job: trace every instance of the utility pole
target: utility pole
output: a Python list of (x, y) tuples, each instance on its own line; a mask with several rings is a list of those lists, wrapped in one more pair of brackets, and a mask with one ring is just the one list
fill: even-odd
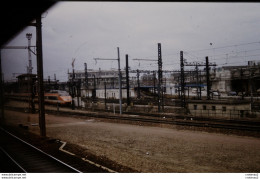
[(137, 86), (138, 84), (137, 93), (137, 98), (140, 99), (140, 82), (139, 78), (140, 74), (139, 76), (139, 71), (137, 68)]
[(162, 64), (161, 49), (161, 43), (158, 43), (158, 111), (160, 114), (161, 110), (161, 107), (163, 103), (162, 91), (161, 87), (162, 83)]
[(156, 73), (157, 72), (153, 71), (153, 87), (154, 101), (156, 97), (155, 93), (156, 95)]
[[(87, 63), (84, 63), (85, 69), (85, 85), (87, 92), (87, 94), (89, 94), (88, 89), (88, 76), (87, 67)], [(88, 95), (88, 97), (89, 97), (89, 96)]]
[(252, 111), (253, 101), (253, 86), (252, 82), (253, 84), (253, 79), (254, 73), (252, 68), (249, 69), (250, 73), (250, 99), (251, 109)]
[(199, 77), (200, 83), (200, 85), (199, 90), (200, 88), (199, 93), (199, 99), (202, 99), (201, 95), (202, 97), (201, 92), (201, 83), (202, 85), (201, 76), (202, 76), (201, 71), (199, 71), (200, 73)]
[(181, 76), (181, 80), (180, 78), (181, 84), (181, 106), (184, 108), (186, 108), (185, 93), (185, 79), (184, 68), (184, 64), (183, 51), (180, 51), (180, 60)]
[(94, 89), (92, 93), (92, 99), (94, 100), (96, 97), (96, 75), (93, 75), (94, 87)]
[(177, 80), (179, 85), (178, 86), (178, 99), (181, 99), (180, 90), (180, 86), (181, 82), (180, 78), (181, 79), (178, 75)]
[(40, 15), (36, 17), (36, 33), (37, 59), (37, 67), (38, 85), (38, 92), (39, 110), (39, 120), (40, 132), (41, 136), (46, 137), (46, 133), (45, 118), (45, 113), (44, 98), (43, 79), (43, 63), (42, 44), (42, 30), (41, 28), (42, 24), (41, 19), (41, 15)]
[(210, 92), (211, 88), (210, 81), (209, 67), (208, 56), (206, 56), (206, 73), (207, 87), (207, 100), (210, 100)]
[(72, 66), (73, 68), (72, 75), (72, 79), (71, 86), (72, 92), (71, 90), (72, 94), (71, 93), (72, 96), (72, 110), (75, 110), (75, 105), (74, 100), (75, 94), (74, 81), (75, 77), (74, 66), (74, 64), (75, 59), (72, 64), (73, 64)]
[(162, 106), (163, 102), (163, 97), (161, 96), (164, 96), (160, 93), (162, 93), (161, 84), (162, 86), (162, 64), (161, 49), (161, 43), (158, 43), (158, 60), (152, 59), (134, 59), (132, 60), (137, 60), (141, 61), (139, 60), (148, 61), (158, 61), (158, 84), (157, 88), (158, 96), (158, 112), (161, 112), (161, 108), (163, 105)]
[(105, 101), (105, 111), (107, 108), (106, 102), (107, 104), (106, 100), (107, 96), (106, 98), (106, 80), (104, 83), (105, 93), (104, 92)]
[(121, 85), (122, 87), (121, 82), (121, 78), (120, 63), (120, 54), (119, 47), (117, 47), (117, 51), (118, 57), (117, 59), (106, 59), (98, 58), (94, 58), (94, 60), (117, 60), (118, 62), (118, 69), (119, 83), (119, 100), (120, 110), (120, 114), (122, 114), (122, 90)]
[(130, 104), (129, 89), (129, 73), (128, 58), (128, 54), (126, 54), (126, 78), (127, 92), (127, 103), (128, 107)]
[(77, 98), (78, 108), (80, 105), (79, 97), (81, 96), (81, 79), (78, 79), (77, 82)]
[(120, 54), (119, 47), (117, 47), (118, 55), (118, 66), (119, 80), (119, 96), (120, 110), (120, 116), (122, 113), (122, 88), (121, 90), (122, 87), (121, 82), (121, 78), (120, 63)]
[(196, 87), (197, 91), (197, 99), (200, 99), (199, 92), (199, 88), (200, 90), (201, 92), (201, 86), (200, 88), (201, 84), (199, 86), (199, 77), (198, 70), (198, 66), (196, 63), (196, 83), (197, 89)]

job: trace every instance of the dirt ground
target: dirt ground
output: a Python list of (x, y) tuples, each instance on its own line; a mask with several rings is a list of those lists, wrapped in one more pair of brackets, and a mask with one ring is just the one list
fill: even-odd
[[(61, 140), (69, 143), (78, 145), (80, 150), (86, 151), (102, 158), (107, 158), (129, 168), (139, 172), (157, 172), (155, 173), (165, 172), (175, 173), (182, 172), (190, 172), (194, 173), (207, 172), (213, 173), (217, 172), (232, 173), (244, 173), (255, 172), (259, 173), (260, 169), (260, 139), (255, 137), (239, 136), (188, 130), (180, 130), (175, 127), (169, 128), (148, 126), (119, 123), (112, 123), (99, 119), (80, 117), (68, 117), (46, 114), (46, 128), (47, 136), (52, 138)], [(6, 123), (10, 125), (16, 125), (21, 124), (29, 126), (29, 131), (39, 135), (38, 114), (31, 114), (5, 110), (6, 119)]]

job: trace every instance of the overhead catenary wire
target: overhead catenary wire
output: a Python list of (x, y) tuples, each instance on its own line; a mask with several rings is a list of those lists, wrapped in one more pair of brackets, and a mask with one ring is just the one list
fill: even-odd
[[(259, 53), (260, 49), (258, 48), (260, 44), (260, 40), (255, 40), (257, 41), (242, 43), (237, 43), (229, 45), (215, 46), (217, 47), (210, 46), (210, 48), (206, 48), (191, 50), (184, 51), (184, 55), (186, 56), (187, 60), (192, 61), (204, 61), (204, 59), (206, 55), (208, 56), (210, 60), (214, 58), (214, 60), (219, 61), (218, 64), (221, 65), (230, 65), (234, 64), (245, 63), (247, 59), (248, 60), (253, 60), (249, 58), (252, 57), (256, 57), (256, 61), (260, 55)], [(180, 53), (175, 50), (173, 50), (171, 54), (168, 50), (168, 53), (163, 53), (163, 68), (175, 68), (173, 67), (168, 67), (171, 65), (178, 64), (180, 63), (169, 63), (169, 61), (174, 61), (175, 58), (177, 62), (178, 60), (178, 56)], [(59, 76), (66, 76), (64, 75), (59, 75), (58, 73), (63, 73), (67, 74), (67, 69), (64, 70), (60, 69), (53, 71), (55, 70), (50, 71), (46, 70), (47, 73), (55, 73)], [(74, 51), (74, 55), (76, 55), (86, 43), (84, 40)], [(147, 68), (145, 67), (152, 68), (150, 69), (156, 68), (156, 64), (152, 64), (150, 63), (147, 65), (140, 65), (139, 68)], [(210, 55), (206, 54), (202, 56), (202, 54), (206, 51), (213, 51), (211, 50), (215, 50), (215, 54), (214, 55)], [(149, 56), (145, 56), (144, 59), (149, 58), (157, 58), (157, 54), (156, 54)], [(78, 63), (76, 65), (75, 63), (75, 68), (81, 68), (83, 63), (82, 64)], [(245, 48), (245, 51), (240, 49), (244, 47), (254, 47), (254, 49), (251, 49)], [(131, 68), (136, 68), (136, 64), (135, 63), (131, 64)], [(112, 60), (112, 63), (110, 63), (110, 69), (114, 65)], [(26, 46), (21, 46), (27, 49), (28, 47)], [(129, 59), (132, 59), (131, 55), (129, 55)], [(22, 48), (20, 47), (18, 45), (17, 48)], [(257, 52), (255, 53), (250, 53), (252, 52)], [(175, 57), (171, 57), (173, 56), (177, 56)], [(95, 65), (93, 65), (94, 69)], [(220, 51), (225, 51), (223, 52)], [(167, 58), (164, 57), (169, 57)], [(235, 61), (233, 60), (236, 59)]]
[(216, 49), (214, 50), (219, 49), (233, 47), (244, 46), (244, 45), (259, 44), (260, 46), (260, 41), (256, 41), (254, 42), (244, 43), (231, 45), (223, 46), (216, 47), (203, 49), (188, 51), (191, 52), (195, 52), (204, 51), (211, 50)]
[[(208, 55), (210, 59), (214, 57), (215, 60), (224, 60), (227, 62), (218, 64), (220, 65), (227, 64), (236, 64), (239, 62), (228, 62), (229, 59), (238, 58), (244, 58), (239, 60), (244, 61), (248, 57), (260, 56), (260, 55), (256, 54), (235, 56), (230, 56), (233, 54), (247, 53), (256, 51), (260, 50), (259, 48), (246, 50), (237, 50), (238, 47), (243, 46), (251, 45), (256, 44), (260, 44), (260, 41), (253, 41), (255, 42), (241, 43), (230, 45), (221, 46), (210, 48), (200, 49), (196, 50), (186, 51), (183, 53), (188, 56), (188, 60), (204, 61), (204, 57), (207, 55), (202, 56), (200, 55), (196, 55), (195, 51), (196, 52), (215, 50), (234, 47), (237, 49), (235, 50), (229, 51), (221, 53), (217, 53), (217, 51), (216, 50), (214, 55)], [(154, 68), (156, 68), (157, 65), (151, 63), (142, 65), (141, 63), (140, 65), (138, 64), (134, 63), (130, 65), (132, 69), (137, 68), (147, 68), (147, 67), (151, 69)], [(165, 57), (175, 56), (176, 54), (176, 58), (178, 57), (179, 53), (180, 52), (177, 52), (173, 53), (165, 53), (164, 56)], [(178, 64), (180, 63), (165, 63), (163, 64), (164, 68), (170, 68), (167, 66), (171, 65)], [(152, 56), (142, 58), (144, 59), (151, 58), (149, 57), (156, 58), (156, 55), (152, 55)], [(170, 61), (175, 59), (165, 59), (164, 57), (163, 61)], [(110, 63), (111, 68), (112, 68), (112, 64)], [(131, 56), (129, 54), (129, 56), (131, 60)], [(148, 59), (149, 61), (151, 60), (149, 59)], [(218, 58), (215, 57), (220, 57)]]
[[(248, 45), (255, 44), (259, 44), (260, 46), (260, 41), (257, 41), (253, 42), (245, 43), (230, 45), (222, 46), (210, 48), (201, 49), (195, 50), (191, 50), (187, 52), (197, 52), (211, 50), (222, 49), (224, 48), (235, 47)], [(164, 56), (179, 55), (179, 52), (175, 53), (168, 53), (164, 54)], [(150, 57), (154, 57), (156, 56), (152, 56)]]
[[(218, 54), (215, 54), (214, 57), (223, 56), (224, 59), (226, 56), (226, 55), (235, 54), (244, 53), (256, 51), (260, 51), (260, 49), (252, 49), (254, 50), (249, 50), (235, 51), (232, 50), (231, 52), (227, 52)], [(187, 55), (191, 57), (192, 60), (194, 58), (189, 55), (192, 55), (194, 56), (196, 55), (193, 55), (193, 54), (189, 52), (185, 52), (185, 55)], [(195, 56), (197, 57), (195, 58), (200, 59), (204, 58), (204, 56)], [(210, 56), (209, 54), (209, 57), (213, 57), (213, 55)]]

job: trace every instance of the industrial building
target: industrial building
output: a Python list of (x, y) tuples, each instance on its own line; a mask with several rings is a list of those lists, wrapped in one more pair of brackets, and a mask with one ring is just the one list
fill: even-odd
[(244, 96), (258, 96), (260, 91), (260, 63), (257, 64), (257, 63), (253, 61), (249, 61), (247, 66), (226, 66), (220, 67), (212, 71), (211, 82), (212, 80), (212, 90), (218, 91), (222, 94), (220, 95), (226, 96), (228, 95), (230, 91), (235, 91), (237, 95)]
[[(249, 61), (247, 66), (224, 66), (211, 69), (209, 78), (210, 80), (210, 88), (211, 96), (215, 93), (222, 97), (229, 96), (231, 91), (233, 95), (248, 96), (257, 96), (260, 91), (260, 65), (255, 62)], [(89, 69), (86, 75), (86, 71), (75, 71), (73, 80), (73, 72), (68, 73), (68, 78), (69, 82), (80, 83), (81, 93), (81, 97), (92, 97), (93, 95), (99, 98), (104, 98), (104, 91), (106, 87), (107, 98), (118, 98), (119, 94), (117, 89), (119, 88), (118, 77), (118, 72), (116, 69), (108, 70), (95, 70)], [(185, 71), (185, 94), (186, 98), (191, 98), (198, 97), (197, 99), (207, 95), (206, 91), (208, 87), (206, 81), (206, 74), (205, 70), (199, 71)], [(130, 94), (131, 97), (138, 97), (138, 89), (147, 90), (155, 94), (157, 93), (158, 81), (156, 71), (146, 72), (140, 73), (139, 77), (134, 70), (129, 78)], [(163, 93), (171, 96), (180, 96), (180, 72), (164, 72), (162, 84)], [(126, 75), (125, 71), (121, 71), (123, 98), (126, 97)]]
[(252, 115), (250, 102), (249, 101), (245, 101), (239, 100), (241, 101), (233, 100), (226, 101), (214, 100), (209, 101), (203, 100), (194, 100), (188, 102), (188, 107), (190, 114), (196, 117), (213, 118), (237, 119), (253, 116)]
[[(119, 77), (118, 72), (116, 69), (108, 70), (103, 70), (99, 69), (99, 70), (88, 69), (88, 71), (74, 71), (74, 78), (73, 76), (73, 72), (69, 72), (68, 75), (68, 79), (69, 83), (81, 83), (79, 84), (80, 92), (80, 96), (86, 98), (84, 97), (101, 98), (105, 98), (105, 90), (106, 92), (106, 98), (117, 99), (119, 99)], [(122, 96), (124, 98), (126, 98), (126, 76), (125, 71), (121, 71)], [(136, 95), (134, 89), (135, 85), (136, 87), (135, 81), (135, 77), (131, 76), (129, 82), (130, 81), (129, 87), (130, 85), (130, 92), (129, 90), (130, 97), (135, 97)]]

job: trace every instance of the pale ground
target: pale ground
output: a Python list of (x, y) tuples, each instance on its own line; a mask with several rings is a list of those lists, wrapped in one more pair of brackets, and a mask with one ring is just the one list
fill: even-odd
[[(260, 172), (260, 138), (220, 134), (203, 132), (198, 131), (180, 130), (173, 128), (154, 127), (125, 124), (102, 122), (98, 119), (88, 118), (83, 118), (65, 117), (50, 115), (46, 115), (46, 120), (47, 136), (80, 145), (90, 152), (97, 155), (106, 157), (121, 164), (142, 172), (169, 172), (173, 173), (180, 172), (208, 172), (212, 173), (219, 172), (231, 173), (234, 172), (239, 173)], [(29, 125), (29, 130), (35, 133), (39, 134), (39, 127), (32, 124), (38, 123), (38, 114), (32, 114), (10, 111), (6, 111), (7, 123), (16, 125), (20, 124)]]

